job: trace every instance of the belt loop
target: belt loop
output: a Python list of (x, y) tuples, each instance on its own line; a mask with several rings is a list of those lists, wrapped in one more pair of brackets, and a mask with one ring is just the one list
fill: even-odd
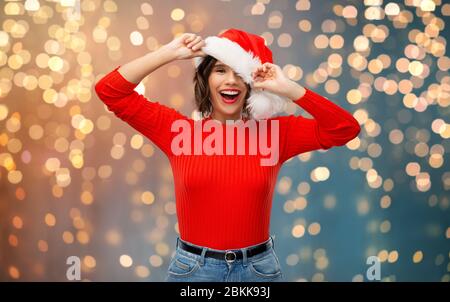
[(244, 267), (246, 267), (248, 263), (247, 253), (247, 249), (246, 248), (242, 248), (241, 250), (243, 257), (242, 263)]
[(176, 247), (177, 249), (179, 245), (179, 242), (180, 238), (178, 237), (177, 236)]
[(270, 236), (270, 237), (272, 244), (272, 248), (275, 249), (275, 244), (274, 240), (272, 236)]
[(207, 247), (203, 247), (202, 250), (200, 261), (200, 265), (203, 266), (205, 262), (205, 256), (208, 249)]

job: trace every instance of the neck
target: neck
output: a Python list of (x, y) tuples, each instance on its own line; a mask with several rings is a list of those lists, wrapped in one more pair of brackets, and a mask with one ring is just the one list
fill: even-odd
[(210, 116), (213, 119), (225, 124), (227, 120), (231, 120), (235, 121), (243, 119), (242, 114), (241, 112), (231, 115), (224, 115), (219, 113), (213, 112), (212, 112)]

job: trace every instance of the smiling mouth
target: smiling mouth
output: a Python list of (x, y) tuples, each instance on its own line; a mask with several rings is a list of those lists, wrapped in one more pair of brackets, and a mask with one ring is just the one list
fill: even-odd
[(236, 102), (237, 101), (239, 96), (240, 96), (240, 92), (237, 92), (239, 93), (233, 95), (220, 92), (221, 97), (223, 102), (228, 104), (232, 104)]

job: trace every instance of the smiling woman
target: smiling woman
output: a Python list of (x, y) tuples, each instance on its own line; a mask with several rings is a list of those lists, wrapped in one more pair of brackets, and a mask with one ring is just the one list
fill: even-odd
[[(280, 281), (282, 277), (281, 267), (269, 231), (272, 200), (278, 173), (283, 163), (293, 156), (310, 151), (344, 145), (361, 131), (358, 122), (347, 112), (323, 97), (286, 78), (280, 67), (272, 63), (272, 54), (261, 37), (232, 28), (218, 37), (209, 37), (205, 40), (193, 34), (184, 34), (156, 51), (112, 71), (96, 84), (96, 91), (102, 101), (120, 118), (128, 123), (158, 146), (167, 156), (170, 161), (174, 177), (178, 223), (180, 236), (177, 241), (176, 252), (169, 263), (167, 281)], [(143, 77), (160, 66), (174, 60), (187, 58), (202, 59), (196, 62), (196, 70), (194, 79), (196, 103), (204, 118), (196, 122), (173, 109), (156, 102), (151, 102), (134, 90)], [(315, 118), (311, 119), (293, 115), (273, 117), (286, 101), (293, 101), (311, 114)], [(236, 130), (229, 122), (241, 124)], [(252, 153), (257, 145), (259, 153)]]

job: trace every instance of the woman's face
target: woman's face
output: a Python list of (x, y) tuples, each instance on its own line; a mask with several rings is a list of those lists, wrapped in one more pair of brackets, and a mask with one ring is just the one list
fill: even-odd
[(245, 103), (245, 97), (247, 93), (247, 87), (243, 79), (239, 76), (228, 66), (219, 61), (217, 61), (211, 72), (208, 80), (211, 96), (212, 110), (211, 117), (224, 122), (227, 120), (240, 120), (243, 107)]

